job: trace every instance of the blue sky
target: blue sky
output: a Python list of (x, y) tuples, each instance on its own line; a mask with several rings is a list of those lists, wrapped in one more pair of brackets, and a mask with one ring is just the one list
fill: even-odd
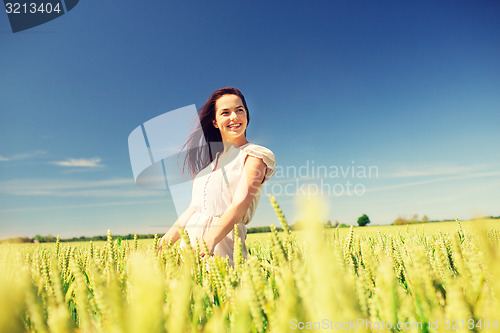
[[(374, 224), (389, 224), (400, 215), (426, 214), (432, 219), (458, 218), (465, 219), (480, 215), (500, 215), (500, 135), (497, 127), (500, 122), (500, 4), (496, 1), (298, 1), (276, 2), (252, 1), (188, 1), (139, 4), (131, 2), (114, 3), (86, 0), (58, 19), (26, 31), (12, 34), (5, 11), (0, 13), (0, 41), (2, 56), (0, 71), (0, 237), (59, 234), (63, 237), (103, 234), (110, 228), (114, 234), (165, 232), (175, 219), (175, 212), (166, 192), (142, 189), (134, 183), (126, 140), (133, 129), (155, 116), (193, 103), (199, 108), (217, 87), (236, 86), (245, 94), (252, 119), (247, 132), (249, 141), (271, 148), (282, 171), (270, 180), (263, 193), (274, 193), (291, 223), (297, 219), (294, 195), (282, 193), (307, 183), (322, 189), (330, 207), (329, 218), (352, 225), (365, 212)], [(371, 177), (353, 176), (303, 177), (290, 173), (302, 167), (312, 173), (313, 166), (334, 170), (377, 168)], [(252, 226), (278, 224), (267, 198), (263, 195)], [(363, 190), (361, 195), (349, 195), (347, 182)]]

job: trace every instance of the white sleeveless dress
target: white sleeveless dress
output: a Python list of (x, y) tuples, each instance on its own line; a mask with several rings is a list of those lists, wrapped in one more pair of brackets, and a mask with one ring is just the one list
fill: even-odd
[[(263, 183), (260, 186), (256, 195), (245, 215), (238, 223), (238, 233), (242, 241), (243, 255), (247, 258), (247, 249), (245, 243), (247, 232), (246, 226), (253, 217), (259, 201), (263, 184), (275, 174), (276, 163), (274, 154), (268, 148), (250, 143), (237, 147), (231, 146), (227, 152), (221, 155), (217, 154), (215, 159), (204, 169), (198, 173), (193, 182), (192, 203), (196, 211), (187, 222), (185, 229), (189, 236), (191, 245), (195, 246), (197, 238), (201, 240), (214, 226), (231, 203), (232, 199), (244, 170), (244, 162), (248, 155), (262, 159), (267, 167)], [(214, 255), (228, 257), (229, 263), (233, 266), (234, 234), (234, 229), (215, 246)], [(181, 246), (186, 246), (185, 242), (181, 239)]]

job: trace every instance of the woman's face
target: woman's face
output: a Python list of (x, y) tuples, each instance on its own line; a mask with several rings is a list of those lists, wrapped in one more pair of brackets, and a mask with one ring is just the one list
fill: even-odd
[(223, 95), (216, 100), (215, 107), (215, 120), (213, 120), (214, 126), (220, 130), (223, 141), (232, 142), (236, 142), (245, 138), (245, 132), (247, 125), (247, 112), (239, 96), (230, 94), (232, 95)]

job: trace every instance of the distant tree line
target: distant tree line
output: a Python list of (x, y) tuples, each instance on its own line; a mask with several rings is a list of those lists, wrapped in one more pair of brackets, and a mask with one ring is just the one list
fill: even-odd
[[(19, 237), (11, 238), (0, 241), (0, 243), (45, 243), (56, 242), (57, 236), (49, 235), (43, 236), (37, 235), (32, 238), (26, 237)], [(90, 237), (84, 236), (70, 238), (60, 239), (60, 242), (67, 242), (90, 241), (107, 241), (107, 235), (99, 235)], [(134, 240), (134, 234), (129, 234), (127, 235), (113, 235), (113, 238), (119, 238), (123, 240)], [(155, 234), (138, 234), (137, 237), (139, 239), (153, 239)]]
[[(430, 220), (429, 219), (426, 214), (420, 219), (418, 218), (418, 214), (414, 214), (411, 218), (408, 218), (399, 216), (393, 223), (393, 225), (415, 224), (420, 223), (425, 223), (430, 222), (428, 223), (441, 222), (448, 222), (455, 221), (455, 219)], [(500, 219), (500, 216), (485, 216), (484, 218), (496, 219)]]
[[(0, 243), (45, 243), (56, 242), (57, 237), (50, 234), (46, 236), (37, 235), (32, 238), (26, 237), (17, 237), (0, 240)], [(333, 224), (329, 219), (326, 223), (318, 222), (310, 222), (298, 221), (294, 224), (290, 226), (290, 230), (299, 230), (303, 229), (308, 225), (315, 224), (320, 227), (325, 228), (343, 228), (351, 226), (337, 221)], [(444, 222), (455, 221), (454, 219), (436, 220), (430, 220), (425, 214), (420, 220), (417, 213), (410, 218), (408, 218), (399, 216), (393, 223), (393, 225), (398, 225), (422, 223), (433, 222)], [(83, 236), (63, 239), (59, 242), (97, 241), (107, 241), (107, 235), (99, 235), (90, 237)], [(247, 234), (256, 233), (264, 233), (271, 232), (271, 226), (262, 226), (260, 227), (251, 227), (247, 229)], [(358, 220), (358, 225), (363, 226), (370, 223), (368, 216), (364, 213)], [(122, 236), (118, 235), (113, 235), (113, 238), (119, 238), (123, 240), (134, 240), (134, 233)], [(155, 235), (153, 234), (138, 234), (137, 239), (153, 239)], [(500, 216), (487, 216), (484, 218), (500, 219)], [(281, 232), (284, 230), (280, 227), (276, 227), (277, 231)]]
[[(254, 233), (264, 233), (271, 232), (271, 227), (269, 226), (263, 226), (261, 227), (252, 227), (247, 229), (247, 234)], [(280, 227), (276, 227), (277, 231), (282, 231), (284, 230)]]
[(425, 215), (420, 219), (418, 218), (418, 214), (414, 214), (411, 218), (408, 218), (399, 216), (393, 223), (393, 225), (401, 225), (410, 224), (425, 223), (429, 222), (429, 218)]
[[(45, 236), (37, 235), (32, 238), (26, 237), (17, 237), (1, 240), (0, 243), (47, 243), (56, 242), (57, 237), (50, 234)], [(93, 237), (84, 236), (69, 238), (60, 239), (60, 242), (74, 242), (105, 241), (107, 240), (107, 235), (98, 235)], [(264, 226), (262, 227), (254, 227), (248, 228), (247, 233), (262, 233), (271, 232), (270, 226)], [(113, 239), (119, 238), (122, 240), (134, 240), (134, 234), (129, 234), (127, 235), (113, 235)], [(154, 234), (138, 234), (137, 237), (139, 239), (154, 239)], [(283, 231), (282, 227), (276, 227), (277, 231)]]
[[(0, 240), (0, 243), (47, 243), (56, 242), (57, 236), (56, 236), (50, 234), (45, 236), (37, 235), (32, 238), (26, 237), (17, 237)], [(107, 241), (107, 235), (99, 235), (90, 237), (84, 236), (60, 239), (60, 242), (78, 242), (101, 241)], [(271, 232), (271, 226), (260, 226), (258, 227), (251, 227), (247, 229), (247, 234), (258, 233), (264, 233)], [(333, 226), (330, 220), (325, 223), (317, 222), (318, 226), (326, 228), (337, 227), (349, 227), (349, 225), (341, 224), (337, 221)], [(306, 224), (302, 221), (298, 221), (289, 227), (292, 230), (300, 230), (304, 228)], [(134, 240), (134, 234), (129, 234), (127, 235), (113, 235), (113, 238), (119, 238), (122, 240)], [(154, 239), (154, 234), (137, 234), (138, 239)], [(280, 227), (276, 227), (277, 232), (281, 232), (284, 230)]]

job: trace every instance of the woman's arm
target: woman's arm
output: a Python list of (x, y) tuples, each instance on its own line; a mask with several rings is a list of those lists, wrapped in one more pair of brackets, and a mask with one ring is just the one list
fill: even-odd
[(212, 254), (216, 245), (233, 229), (235, 224), (239, 222), (244, 217), (260, 187), (265, 175), (266, 165), (262, 159), (248, 155), (244, 165), (244, 171), (238, 184), (231, 204), (230, 205), (217, 222), (205, 236), (203, 239), (207, 245), (210, 254)]
[(170, 228), (166, 234), (161, 238), (158, 249), (158, 253), (162, 251), (163, 244), (168, 244), (171, 238), (171, 243), (173, 244), (181, 237), (178, 231), (179, 227), (183, 230), (190, 218), (196, 211), (194, 207), (190, 203), (190, 205), (184, 212), (176, 221)]

